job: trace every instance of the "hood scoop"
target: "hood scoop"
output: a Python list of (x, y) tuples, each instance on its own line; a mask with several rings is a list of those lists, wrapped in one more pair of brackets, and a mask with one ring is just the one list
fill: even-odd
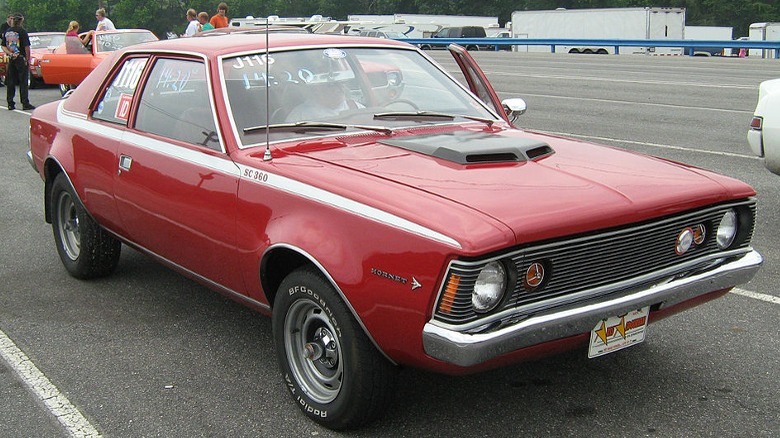
[(380, 140), (380, 143), (427, 155), (460, 164), (519, 162), (532, 160), (553, 154), (554, 150), (547, 144), (537, 140), (515, 136), (507, 136), (500, 133), (470, 132), (458, 131), (451, 133), (413, 136), (404, 138)]

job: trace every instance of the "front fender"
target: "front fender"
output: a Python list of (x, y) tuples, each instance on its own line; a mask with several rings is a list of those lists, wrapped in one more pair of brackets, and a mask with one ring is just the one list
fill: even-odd
[(346, 211), (323, 205), (317, 201), (300, 198), (290, 199), (278, 193), (265, 193), (263, 205), (243, 203), (239, 208), (239, 224), (249, 223), (258, 224), (268, 217), (265, 231), (239, 225), (241, 252), (247, 255), (245, 272), (260, 272), (257, 279), (248, 279), (250, 295), (256, 283), (261, 295), (255, 299), (268, 302), (272, 307), (277, 285), (290, 272), (305, 263), (316, 266), (333, 285), (368, 335), (388, 358), (399, 364), (416, 364), (423, 361), (422, 330), (428, 319), (440, 284), (440, 277), (451, 257), (452, 248), (434, 240)]

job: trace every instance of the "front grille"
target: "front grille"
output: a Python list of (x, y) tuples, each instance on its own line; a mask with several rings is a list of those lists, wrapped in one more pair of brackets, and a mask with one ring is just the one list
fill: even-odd
[[(504, 254), (477, 261), (455, 261), (451, 263), (446, 279), (458, 276), (457, 289), (450, 283), (450, 290), (445, 291), (449, 281), (444, 282), (436, 307), (435, 319), (447, 324), (466, 324), (497, 313), (512, 309), (533, 311), (614, 292), (627, 285), (636, 286), (642, 279), (647, 282), (684, 273), (696, 269), (698, 264), (709, 264), (722, 253), (716, 242), (716, 229), (726, 211), (734, 207), (739, 213), (739, 233), (728, 251), (748, 248), (752, 237), (755, 213), (754, 199), (741, 202), (715, 206), (644, 223), (597, 233), (537, 244), (517, 249)], [(498, 307), (486, 315), (474, 312), (471, 300), (472, 290), (482, 267), (493, 260), (501, 260), (512, 271), (509, 277), (513, 290)], [(675, 251), (675, 245), (681, 230), (703, 224), (706, 230), (704, 241), (680, 256)], [(534, 262), (541, 262), (545, 268), (545, 281), (535, 289), (524, 288), (525, 269)]]

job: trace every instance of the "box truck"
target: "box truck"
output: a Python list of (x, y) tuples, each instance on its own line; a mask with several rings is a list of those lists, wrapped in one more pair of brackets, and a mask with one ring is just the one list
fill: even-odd
[[(513, 38), (544, 39), (639, 39), (658, 40), (662, 39), (679, 40), (683, 39), (685, 23), (685, 8), (646, 7), (642, 8), (565, 9), (529, 11), (516, 11), (512, 13), (511, 27)], [(666, 47), (622, 47), (618, 48), (620, 54), (650, 54), (679, 55), (683, 54), (682, 48)], [(560, 45), (555, 47), (556, 53), (614, 53), (615, 46)], [(550, 46), (542, 45), (517, 45), (515, 51), (550, 51)]]
[[(684, 31), (684, 39), (688, 40), (715, 41), (732, 41), (733, 27), (705, 26), (685, 26)], [(697, 56), (718, 56), (731, 54), (731, 49), (726, 49), (723, 47), (712, 46), (710, 47), (695, 47), (690, 49), (686, 49), (686, 54)]]
[[(780, 40), (780, 22), (766, 22), (762, 23), (754, 23), (750, 25), (748, 37), (750, 41), (757, 41)], [(768, 58), (774, 58), (774, 49), (749, 49), (747, 54), (751, 57)]]

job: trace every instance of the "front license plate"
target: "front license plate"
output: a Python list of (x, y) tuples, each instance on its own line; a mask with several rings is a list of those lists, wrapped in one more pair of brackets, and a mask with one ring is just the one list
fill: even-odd
[(611, 317), (596, 324), (591, 332), (588, 353), (588, 358), (593, 358), (617, 351), (644, 341), (648, 319), (649, 307), (645, 307), (620, 316)]

